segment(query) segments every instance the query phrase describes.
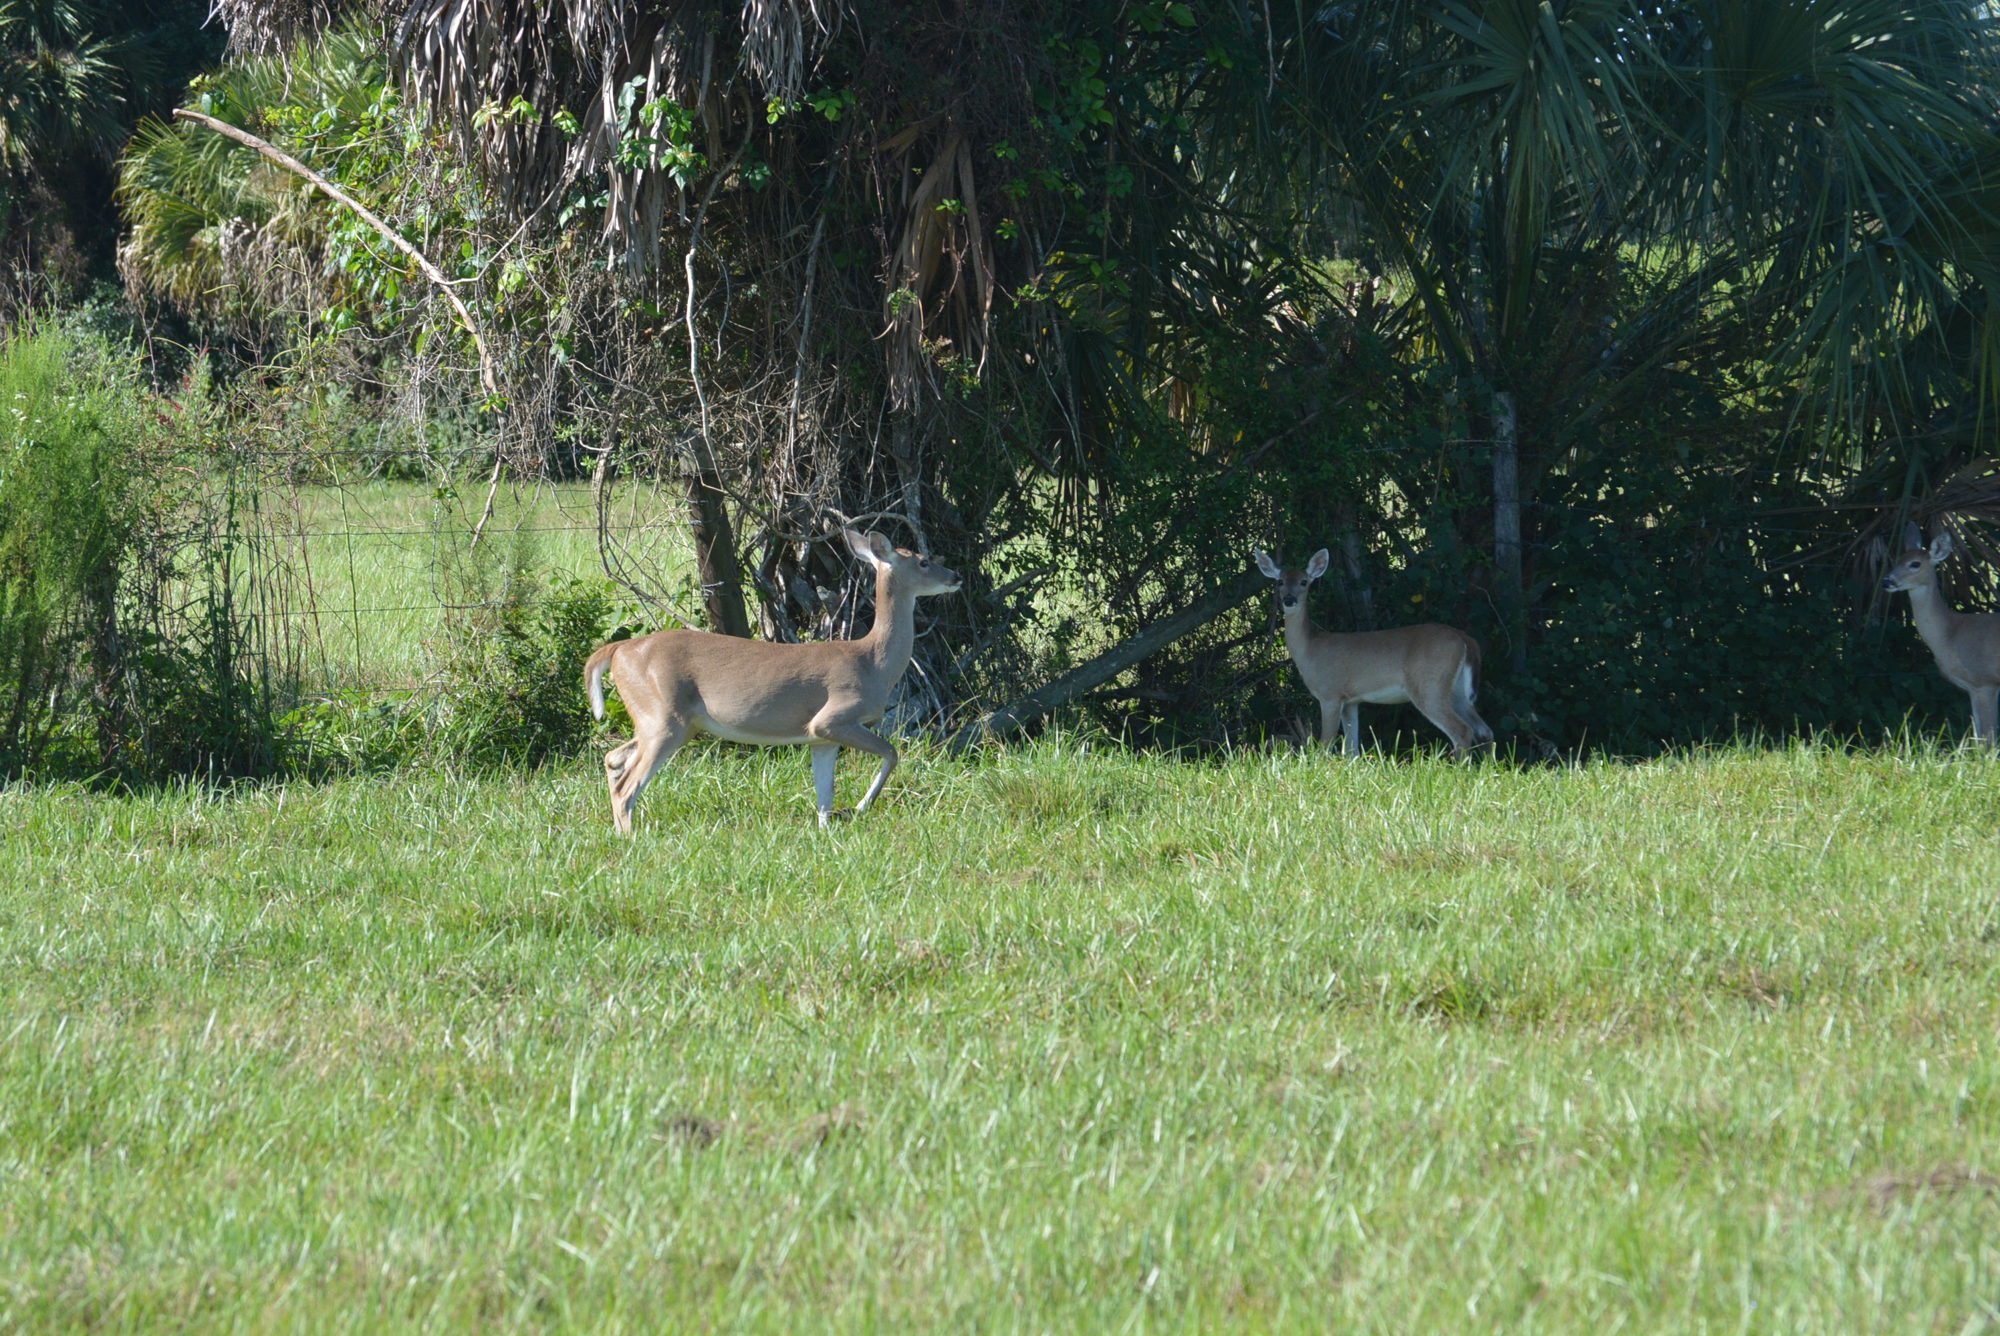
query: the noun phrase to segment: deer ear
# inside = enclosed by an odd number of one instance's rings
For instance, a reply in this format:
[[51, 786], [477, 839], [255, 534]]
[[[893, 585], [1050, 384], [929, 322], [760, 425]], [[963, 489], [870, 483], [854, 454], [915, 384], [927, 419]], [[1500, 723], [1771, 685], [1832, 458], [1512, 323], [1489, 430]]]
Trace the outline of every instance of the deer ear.
[[1330, 554], [1327, 549], [1323, 548], [1313, 554], [1305, 569], [1305, 574], [1308, 580], [1316, 580], [1324, 574], [1329, 564]]
[[1906, 524], [1904, 532], [1904, 544], [1906, 550], [1913, 550], [1924, 546], [1918, 525], [1913, 521]]
[[850, 550], [854, 556], [874, 566], [888, 565], [893, 550], [888, 542], [880, 534], [873, 532], [864, 533], [850, 528], [843, 530], [843, 535]]
[[1929, 551], [1933, 563], [1942, 562], [1951, 555], [1954, 549], [1952, 540], [1948, 531], [1940, 531], [1934, 538], [1930, 546]]
[[1254, 557], [1259, 570], [1268, 578], [1276, 580], [1281, 578], [1281, 571], [1270, 556], [1262, 548], [1254, 549]]

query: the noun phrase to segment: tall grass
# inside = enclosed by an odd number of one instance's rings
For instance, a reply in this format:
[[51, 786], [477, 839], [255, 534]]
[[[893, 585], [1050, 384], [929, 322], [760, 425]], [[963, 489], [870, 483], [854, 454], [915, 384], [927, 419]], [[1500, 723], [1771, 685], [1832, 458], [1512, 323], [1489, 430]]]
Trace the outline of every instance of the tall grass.
[[[7, 698], [0, 706], [0, 775], [18, 775], [34, 767], [45, 755], [81, 681], [76, 662], [94, 644], [103, 650], [116, 637], [116, 590], [147, 499], [143, 454], [131, 448], [148, 434], [135, 428], [141, 410], [129, 385], [115, 374], [106, 348], [70, 339], [53, 326], [20, 331], [0, 345], [0, 677]], [[103, 714], [113, 709], [117, 684], [100, 682]]]
[[631, 843], [612, 837], [596, 766], [116, 797], [46, 788], [0, 794], [0, 1328], [193, 1331], [1976, 1331], [1994, 1326], [2000, 1269], [2000, 963], [2000, 764], [1914, 744], [1863, 752], [1810, 744], [1536, 770], [1250, 754], [1191, 764], [1068, 740], [953, 763], [919, 749], [868, 816], [819, 834], [803, 754], [693, 744], [654, 781]]
[[194, 772], [237, 774], [263, 769], [270, 761], [268, 684], [254, 680], [255, 654], [233, 602], [231, 506], [212, 495], [203, 449], [209, 425], [205, 384], [193, 381], [177, 398], [159, 394], [144, 380], [136, 358], [70, 326], [44, 321], [19, 328], [0, 342], [0, 697], [0, 777], [75, 772], [122, 779]]

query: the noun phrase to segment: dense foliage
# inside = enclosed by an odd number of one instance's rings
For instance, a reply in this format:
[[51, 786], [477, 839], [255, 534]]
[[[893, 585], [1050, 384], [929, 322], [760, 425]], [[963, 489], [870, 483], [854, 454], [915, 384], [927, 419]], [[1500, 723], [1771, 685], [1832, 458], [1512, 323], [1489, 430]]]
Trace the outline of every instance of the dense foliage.
[[[1239, 590], [1250, 546], [1337, 553], [1315, 612], [1343, 629], [1446, 619], [1487, 643], [1489, 717], [1530, 749], [1599, 744], [1629, 751], [1745, 730], [1881, 728], [1916, 707], [1934, 725], [1962, 712], [1906, 629], [1882, 625], [1864, 540], [1914, 517], [1991, 560], [2000, 493], [1983, 461], [2000, 350], [1986, 317], [1995, 248], [1992, 16], [1953, 0], [1365, 3], [1303, 11], [1220, 3], [763, 6], [409, 1], [392, 5], [226, 4], [236, 54], [194, 83], [191, 106], [260, 135], [361, 200], [441, 268], [485, 337], [487, 389], [461, 319], [374, 227], [259, 153], [188, 122], [146, 124], [123, 166], [124, 272], [145, 313], [257, 369], [223, 368], [250, 406], [269, 388], [366, 415], [482, 422], [477, 441], [499, 473], [591, 476], [609, 503], [635, 480], [677, 480], [711, 626], [783, 639], [865, 625], [866, 585], [825, 539], [840, 516], [870, 521], [970, 572], [966, 596], [936, 615], [909, 683], [919, 715], [1000, 705], [1217, 590]], [[1302, 699], [1262, 604], [1241, 602], [1070, 704], [1136, 736], [1186, 740], [1294, 730]], [[659, 617], [681, 607], [655, 553], [607, 545], [606, 572]], [[455, 488], [486, 463], [417, 448], [389, 466]]]
[[121, 224], [110, 200], [117, 159], [134, 127], [143, 117], [166, 114], [195, 68], [220, 56], [221, 34], [204, 26], [209, 7], [201, 0], [14, 0], [0, 8], [0, 263], [7, 271], [0, 289], [8, 304], [67, 297], [92, 281], [112, 278], [112, 249]]
[[205, 454], [211, 426], [205, 386], [196, 380], [172, 398], [148, 387], [136, 358], [94, 337], [55, 325], [30, 325], [0, 345], [0, 555], [0, 778], [35, 773], [92, 774], [117, 781], [185, 774], [227, 776], [266, 770], [272, 762], [268, 682], [260, 680], [254, 632], [238, 613], [230, 498], [216, 495], [206, 482]]

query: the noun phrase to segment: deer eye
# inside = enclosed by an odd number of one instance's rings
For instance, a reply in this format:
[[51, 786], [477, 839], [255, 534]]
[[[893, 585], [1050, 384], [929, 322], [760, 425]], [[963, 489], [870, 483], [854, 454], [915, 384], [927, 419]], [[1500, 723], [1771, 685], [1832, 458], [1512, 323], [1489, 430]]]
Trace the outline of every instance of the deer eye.
[[928, 558], [924, 558], [919, 561], [920, 568], [927, 569], [931, 564]]

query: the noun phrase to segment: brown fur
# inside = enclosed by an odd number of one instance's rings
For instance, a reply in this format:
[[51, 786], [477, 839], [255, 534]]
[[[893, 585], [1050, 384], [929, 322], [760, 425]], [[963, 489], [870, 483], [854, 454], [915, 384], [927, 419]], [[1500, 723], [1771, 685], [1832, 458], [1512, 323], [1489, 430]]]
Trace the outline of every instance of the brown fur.
[[1321, 705], [1321, 745], [1329, 751], [1341, 737], [1347, 755], [1359, 755], [1359, 706], [1364, 703], [1411, 703], [1450, 739], [1456, 755], [1493, 747], [1493, 734], [1474, 706], [1482, 655], [1477, 640], [1460, 630], [1435, 623], [1368, 632], [1336, 633], [1313, 627], [1306, 610], [1306, 589], [1327, 568], [1328, 552], [1322, 548], [1303, 569], [1280, 570], [1261, 549], [1255, 553], [1259, 567], [1278, 583], [1287, 647], [1303, 682]]
[[595, 716], [603, 715], [602, 678], [608, 673], [634, 722], [635, 737], [608, 752], [604, 760], [616, 828], [630, 835], [636, 799], [657, 769], [697, 730], [755, 745], [805, 745], [811, 747], [821, 826], [831, 815], [834, 761], [843, 745], [881, 757], [883, 766], [856, 811], [867, 810], [898, 761], [895, 747], [873, 731], [912, 655], [915, 598], [956, 590], [960, 577], [916, 553], [894, 548], [880, 534], [845, 533], [851, 551], [874, 566], [877, 574], [876, 622], [869, 635], [858, 640], [797, 644], [756, 641], [679, 628], [600, 646], [585, 662], [585, 682]]

